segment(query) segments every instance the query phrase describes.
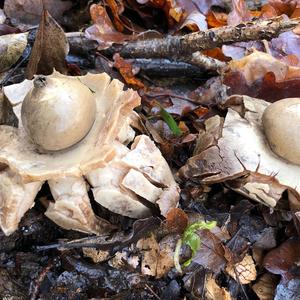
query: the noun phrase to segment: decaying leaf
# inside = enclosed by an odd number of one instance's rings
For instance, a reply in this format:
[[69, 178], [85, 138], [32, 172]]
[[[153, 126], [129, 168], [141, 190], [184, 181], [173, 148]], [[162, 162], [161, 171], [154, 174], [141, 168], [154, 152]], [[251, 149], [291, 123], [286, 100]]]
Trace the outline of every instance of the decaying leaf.
[[116, 53], [113, 58], [114, 60], [114, 67], [117, 68], [127, 84], [138, 89], [140, 88], [144, 88], [144, 85], [139, 79], [135, 78], [134, 73], [133, 75], [132, 65], [128, 62], [123, 59], [118, 53]]
[[95, 248], [89, 248], [85, 247], [83, 248], [82, 249], [83, 253], [85, 257], [87, 257], [91, 258], [94, 263], [100, 263], [108, 259], [109, 257], [109, 251], [107, 251], [99, 250]]
[[6, 71], [8, 69], [14, 64], [16, 63], [23, 53], [27, 45], [27, 39], [28, 33], [20, 33], [16, 34], [9, 34], [0, 36], [0, 72]]
[[277, 278], [273, 275], [269, 273], [266, 273], [262, 275], [258, 280], [252, 287], [252, 288], [260, 300], [272, 300], [274, 299], [275, 291], [277, 283]]
[[300, 257], [300, 241], [297, 239], [289, 239], [278, 247], [272, 250], [265, 256], [263, 264], [266, 269], [270, 272], [274, 274], [278, 274], [282, 276], [286, 280], [291, 279], [289, 278], [295, 277], [291, 273], [293, 266], [296, 266], [299, 261]]
[[240, 71], [244, 76], [248, 85], [251, 86], [255, 81], [264, 77], [264, 75], [270, 72], [274, 73], [277, 82], [278, 82], [290, 79], [297, 78], [300, 76], [300, 69], [297, 67], [292, 67], [281, 61], [275, 58], [269, 54], [257, 51], [254, 51], [251, 55], [246, 56], [239, 60], [234, 60], [229, 63], [229, 68], [233, 71]]
[[253, 174], [261, 174], [255, 177], [254, 181], [245, 183], [235, 189], [245, 195], [270, 207], [274, 207], [280, 198], [283, 191], [287, 188], [294, 197], [290, 197], [290, 203], [295, 212], [300, 209], [298, 175], [300, 171], [300, 166], [290, 163], [276, 155], [270, 148], [263, 129], [262, 120], [263, 113], [270, 103], [257, 99], [244, 96], [233, 96], [227, 99], [228, 110], [222, 130], [222, 133], [216, 144], [206, 148], [204, 140], [204, 150], [189, 160], [187, 164], [180, 170], [180, 174], [186, 178], [193, 177], [206, 184], [228, 181], [232, 184], [233, 180]]
[[233, 278], [242, 284], [247, 284], [255, 280], [257, 276], [257, 274], [254, 261], [253, 260], [252, 256], [251, 256], [247, 254], [242, 261], [234, 265], [228, 265], [226, 268], [226, 272]]
[[97, 41], [99, 45], [98, 49], [104, 49], [110, 46], [114, 43], [120, 43], [132, 39], [132, 36], [121, 33], [116, 30], [113, 25], [106, 11], [105, 7], [99, 4], [93, 4], [90, 8], [90, 12], [94, 25], [93, 25], [86, 29], [85, 34], [88, 39], [95, 40]]
[[173, 260], [176, 242], [179, 236], [175, 234], [171, 234], [166, 236], [158, 243], [153, 234], [148, 238], [146, 238], [139, 240], [136, 246], [142, 253], [142, 257], [141, 270], [142, 274], [146, 275], [150, 275], [155, 277], [160, 278], [166, 275], [174, 265], [174, 260]]
[[232, 299], [230, 294], [224, 287], [220, 287], [216, 282], [214, 278], [210, 275], [208, 275], [205, 282], [205, 295], [207, 300], [217, 300], [215, 299], [222, 300], [230, 300]]
[[71, 8], [72, 4], [72, 1], [52, 0], [45, 0], [41, 1], [31, 0], [6, 0], [4, 4], [4, 10], [6, 14], [10, 19], [13, 25], [25, 30], [39, 23], [42, 14], [43, 8], [43, 4], [55, 19], [62, 21], [64, 12]]
[[232, 1], [233, 9], [229, 14], [227, 20], [228, 25], [235, 25], [251, 20], [251, 15], [247, 7], [247, 5], [245, 1], [243, 0], [234, 0]]
[[53, 70], [54, 69], [61, 73], [66, 74], [67, 70], [67, 66], [65, 58], [69, 51], [69, 46], [68, 41], [63, 30], [60, 26], [52, 17], [47, 10], [44, 10], [42, 16], [41, 20], [29, 61], [27, 66], [26, 73], [26, 79], [32, 79], [35, 74], [39, 74], [48, 75], [52, 74]]

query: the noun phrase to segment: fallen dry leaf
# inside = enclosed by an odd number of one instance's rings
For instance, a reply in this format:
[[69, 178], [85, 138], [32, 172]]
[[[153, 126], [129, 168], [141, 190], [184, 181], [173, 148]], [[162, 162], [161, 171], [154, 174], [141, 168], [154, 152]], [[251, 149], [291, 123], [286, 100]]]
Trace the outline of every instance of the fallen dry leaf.
[[229, 67], [231, 71], [240, 71], [244, 76], [248, 85], [252, 85], [255, 81], [263, 78], [265, 74], [271, 72], [275, 74], [276, 81], [279, 82], [281, 81], [300, 77], [300, 68], [290, 66], [266, 53], [255, 51], [253, 53], [239, 60], [234, 60], [229, 63]]
[[27, 45], [27, 38], [28, 34], [26, 33], [19, 33], [17, 34], [9, 34], [0, 36], [0, 72], [2, 72], [8, 70], [14, 64], [17, 62], [23, 53]]
[[99, 4], [94, 4], [90, 6], [90, 10], [91, 18], [94, 24], [86, 29], [85, 32], [86, 38], [97, 41], [99, 45], [98, 48], [99, 50], [107, 48], [114, 43], [121, 43], [128, 40], [132, 39], [133, 37], [132, 35], [128, 35], [118, 32], [114, 27], [107, 13], [106, 8]]
[[269, 272], [283, 276], [284, 279], [291, 279], [293, 276], [291, 272], [292, 267], [297, 265], [300, 259], [300, 243], [299, 239], [289, 239], [282, 244], [278, 247], [270, 251], [265, 257], [263, 263], [264, 266]]
[[[217, 227], [211, 231], [209, 230], [201, 230], [197, 232], [200, 238], [201, 242], [201, 246], [192, 259], [192, 261], [212, 271], [217, 274], [225, 267], [227, 260], [230, 256], [230, 251], [223, 243], [219, 236], [212, 232], [218, 229]], [[219, 233], [222, 231], [218, 231]]]
[[297, 1], [289, 0], [288, 1], [284, 0], [269, 0], [267, 4], [263, 5], [262, 10], [261, 8], [262, 17], [267, 18], [275, 17], [284, 14], [288, 16], [291, 16], [294, 12], [296, 8], [297, 4]]
[[281, 99], [288, 98], [299, 97], [300, 78], [297, 78], [280, 81], [277, 81], [274, 73], [270, 72], [265, 74], [262, 79], [259, 79], [251, 85], [247, 85], [246, 80], [244, 76], [241, 72], [231, 72], [225, 75], [223, 83], [230, 88], [228, 94], [232, 95], [236, 94], [245, 95], [265, 100], [270, 102], [274, 102]]
[[211, 28], [211, 27], [213, 28], [225, 26], [227, 25], [227, 14], [222, 12], [212, 11], [214, 10], [209, 10], [208, 14], [206, 15], [206, 19], [209, 27]]
[[233, 9], [229, 14], [227, 20], [227, 24], [230, 25], [235, 25], [251, 20], [251, 15], [244, 0], [234, 0], [232, 1]]
[[144, 88], [144, 84], [138, 79], [134, 76], [132, 68], [132, 65], [121, 57], [117, 52], [113, 57], [114, 61], [114, 67], [117, 68], [127, 84], [138, 89], [140, 89]]
[[63, 14], [72, 7], [72, 1], [52, 0], [45, 0], [41, 1], [31, 0], [6, 0], [4, 3], [4, 10], [6, 14], [10, 19], [13, 25], [23, 30], [27, 29], [33, 26], [38, 24], [42, 15], [43, 9], [43, 2], [45, 7], [56, 20], [63, 21]]
[[59, 25], [52, 17], [46, 9], [43, 13], [42, 17], [30, 57], [26, 70], [26, 79], [32, 79], [35, 74], [39, 74], [48, 75], [53, 73], [53, 69], [62, 73], [65, 74], [67, 73], [67, 64], [65, 59], [69, 51], [69, 46], [68, 41], [63, 30]]
[[170, 232], [179, 233], [183, 233], [188, 224], [188, 217], [184, 211], [182, 209], [178, 208], [172, 208], [168, 213], [166, 217], [166, 223], [165, 225], [168, 231]]
[[123, 23], [121, 19], [120, 20], [120, 16], [124, 10], [124, 6], [122, 2], [113, 0], [107, 0], [107, 3], [111, 10], [113, 15], [114, 23], [114, 24], [116, 28], [119, 32], [123, 32], [125, 28]]
[[251, 256], [247, 254], [242, 261], [234, 265], [229, 264], [226, 268], [226, 272], [233, 278], [242, 284], [248, 284], [256, 279], [257, 275], [255, 264], [253, 260], [252, 256]]
[[108, 259], [109, 257], [109, 251], [97, 250], [99, 249], [93, 248], [83, 247], [82, 249], [84, 256], [89, 258], [95, 263], [100, 263]]
[[143, 256], [141, 266], [141, 270], [142, 274], [147, 275], [156, 276], [156, 272], [158, 260], [159, 249], [159, 245], [155, 238], [153, 234], [148, 238], [145, 238], [138, 241], [136, 246], [141, 252]]
[[252, 287], [252, 288], [260, 300], [272, 300], [274, 299], [275, 291], [277, 283], [277, 277], [269, 273], [266, 273], [262, 275]]
[[205, 292], [206, 300], [230, 300], [232, 299], [230, 294], [224, 287], [220, 287], [216, 282], [214, 278], [210, 275], [208, 276], [207, 276], [205, 284]]

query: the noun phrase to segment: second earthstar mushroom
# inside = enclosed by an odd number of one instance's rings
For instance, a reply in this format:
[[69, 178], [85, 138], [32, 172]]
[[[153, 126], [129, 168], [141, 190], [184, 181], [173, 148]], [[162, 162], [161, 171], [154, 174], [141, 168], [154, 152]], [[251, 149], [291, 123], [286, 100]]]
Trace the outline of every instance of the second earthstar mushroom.
[[202, 184], [207, 185], [222, 182], [232, 189], [252, 199], [260, 202], [270, 207], [274, 207], [282, 196], [284, 191], [288, 191], [291, 209], [295, 212], [300, 211], [300, 173], [299, 156], [300, 146], [298, 136], [300, 115], [298, 111], [300, 99], [285, 99], [273, 104], [262, 100], [246, 96], [232, 95], [221, 105], [228, 110], [224, 121], [220, 116], [215, 116], [205, 121], [206, 129], [199, 136], [195, 154], [179, 172], [180, 176], [193, 181], [197, 180]]
[[[112, 79], [106, 74], [89, 74], [77, 77], [69, 77], [55, 72], [49, 76], [38, 76], [33, 80], [4, 88], [4, 93], [12, 104], [19, 121], [19, 128], [4, 125], [0, 126], [0, 162], [7, 166], [0, 174], [0, 185], [6, 182], [10, 192], [0, 191], [0, 225], [5, 234], [11, 234], [17, 227], [20, 220], [26, 211], [34, 205], [34, 199], [43, 182], [48, 181], [55, 202], [50, 202], [45, 215], [62, 227], [89, 233], [105, 233], [116, 227], [95, 215], [90, 204], [87, 179], [92, 187], [95, 201], [116, 213], [135, 218], [150, 216], [152, 211], [144, 204], [148, 201], [159, 206], [164, 216], [170, 208], [177, 206], [179, 198], [179, 189], [168, 165], [155, 145], [147, 136], [142, 135], [135, 138], [131, 124], [133, 109], [140, 104], [140, 98], [136, 92], [130, 89], [124, 91], [122, 82]], [[125, 145], [134, 139], [131, 149]], [[26, 194], [27, 199], [24, 207], [22, 197]]]

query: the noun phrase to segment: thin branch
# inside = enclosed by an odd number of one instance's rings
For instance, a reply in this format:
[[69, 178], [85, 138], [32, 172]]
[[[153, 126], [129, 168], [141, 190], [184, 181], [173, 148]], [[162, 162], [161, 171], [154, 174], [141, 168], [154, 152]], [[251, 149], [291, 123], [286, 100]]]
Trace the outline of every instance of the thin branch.
[[197, 51], [187, 58], [184, 59], [186, 62], [191, 64], [192, 65], [197, 66], [200, 68], [211, 71], [215, 71], [219, 72], [223, 70], [227, 65], [226, 63], [214, 58], [204, 55], [199, 51]]
[[197, 51], [201, 51], [215, 48], [227, 44], [231, 44], [237, 42], [241, 42], [264, 39], [269, 40], [277, 36], [281, 33], [295, 28], [300, 22], [300, 18], [285, 20], [282, 16], [266, 20], [259, 20], [240, 24], [236, 26], [226, 26], [193, 33], [182, 36], [168, 36], [162, 39], [155, 39], [141, 40], [128, 42], [123, 45], [115, 45], [102, 51], [107, 54], [110, 54], [118, 52], [123, 57], [160, 58], [168, 58], [179, 59], [183, 56], [187, 56]]

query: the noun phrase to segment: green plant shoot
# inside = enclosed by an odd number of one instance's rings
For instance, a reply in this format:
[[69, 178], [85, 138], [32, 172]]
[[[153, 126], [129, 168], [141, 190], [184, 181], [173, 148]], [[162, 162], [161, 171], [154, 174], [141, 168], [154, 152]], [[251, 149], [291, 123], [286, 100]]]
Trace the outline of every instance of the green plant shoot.
[[163, 119], [167, 124], [170, 129], [174, 135], [179, 136], [182, 134], [182, 133], [176, 122], [170, 113], [169, 113], [162, 107], [160, 103], [157, 102], [157, 104], [160, 108], [160, 112], [161, 116]]
[[210, 230], [214, 228], [218, 222], [214, 221], [208, 222], [203, 221], [199, 221], [189, 225], [185, 230], [182, 236], [182, 238], [178, 240], [175, 251], [174, 256], [174, 260], [176, 269], [180, 272], [182, 272], [179, 262], [179, 259], [180, 249], [183, 243], [189, 246], [192, 252], [192, 257], [182, 264], [186, 267], [190, 264], [197, 251], [200, 249], [201, 245], [201, 239], [197, 233], [198, 230], [202, 229], [206, 229]]

